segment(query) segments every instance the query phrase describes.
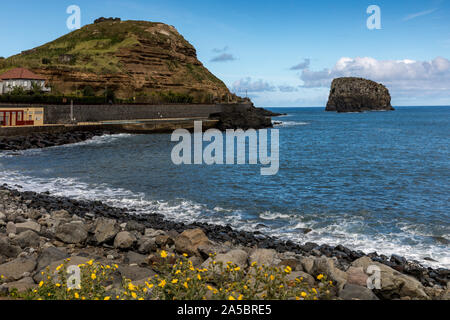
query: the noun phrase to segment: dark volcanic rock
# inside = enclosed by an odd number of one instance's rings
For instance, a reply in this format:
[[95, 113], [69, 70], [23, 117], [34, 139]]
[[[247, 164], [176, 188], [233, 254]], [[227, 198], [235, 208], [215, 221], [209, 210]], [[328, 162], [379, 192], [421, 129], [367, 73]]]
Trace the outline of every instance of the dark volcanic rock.
[[395, 110], [391, 104], [391, 97], [387, 88], [383, 85], [370, 80], [359, 78], [347, 77], [349, 78], [338, 78], [333, 80], [330, 93], [329, 99], [327, 104], [326, 111], [349, 112], [357, 112], [381, 110]]
[[236, 129], [241, 129], [245, 130], [250, 129], [256, 129], [271, 128], [272, 126], [271, 116], [278, 115], [271, 112], [267, 110], [259, 108], [250, 107], [246, 110], [238, 110], [236, 109], [231, 111], [214, 114], [211, 115], [210, 118], [219, 120], [217, 127], [219, 130]]
[[101, 136], [106, 134], [110, 134], [113, 132], [96, 130], [97, 131], [79, 131], [59, 133], [34, 133], [22, 136], [4, 137], [0, 137], [0, 151], [4, 150], [13, 151], [40, 148], [44, 148], [82, 142], [91, 139], [96, 136]]

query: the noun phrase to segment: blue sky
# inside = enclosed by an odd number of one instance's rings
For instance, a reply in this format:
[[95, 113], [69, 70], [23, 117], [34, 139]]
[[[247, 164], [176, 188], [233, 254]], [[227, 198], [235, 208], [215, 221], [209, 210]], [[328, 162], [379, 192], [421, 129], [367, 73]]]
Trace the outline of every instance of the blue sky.
[[[70, 1], [52, 0], [36, 2], [25, 0], [18, 2], [3, 2], [0, 14], [1, 39], [0, 56], [6, 57], [50, 41], [69, 32], [66, 26], [67, 15], [66, 8], [70, 5], [78, 5], [81, 9], [82, 26], [101, 16], [120, 17], [125, 20], [145, 20], [162, 22], [175, 26], [181, 34], [197, 48], [199, 59], [232, 90], [241, 95], [249, 94], [258, 106], [322, 106], [326, 104], [331, 78], [341, 76], [362, 76], [384, 83], [391, 91], [394, 105], [450, 105], [450, 0], [424, 0], [366, 1], [362, 0], [338, 1], [319, 0], [315, 1], [286, 0], [272, 1], [223, 1], [135, 0], [129, 1], [107, 0], [94, 1], [74, 0]], [[369, 30], [365, 24], [370, 15], [365, 10], [371, 5], [377, 5], [381, 10], [381, 30]]]

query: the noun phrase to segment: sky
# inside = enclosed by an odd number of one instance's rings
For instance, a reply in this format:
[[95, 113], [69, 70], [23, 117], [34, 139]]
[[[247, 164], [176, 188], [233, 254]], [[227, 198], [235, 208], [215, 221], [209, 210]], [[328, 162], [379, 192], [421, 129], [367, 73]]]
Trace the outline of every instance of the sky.
[[[7, 57], [53, 40], [69, 32], [66, 21], [70, 15], [66, 11], [70, 5], [78, 5], [81, 11], [81, 25], [91, 24], [98, 17], [119, 17], [123, 20], [143, 20], [161, 22], [174, 26], [191, 43], [196, 47], [199, 60], [234, 92], [242, 96], [248, 95], [259, 107], [284, 107], [325, 106], [332, 78], [344, 76], [361, 76], [384, 84], [390, 89], [393, 106], [450, 105], [450, 0], [386, 0], [350, 0], [346, 1], [324, 0], [309, 1], [293, 0], [264, 1], [210, 0], [133, 0], [129, 1], [109, 0], [41, 0], [23, 0], [19, 1], [3, 1], [0, 10], [0, 21], [1, 35], [0, 56]], [[377, 6], [377, 10], [367, 10], [371, 6]]]

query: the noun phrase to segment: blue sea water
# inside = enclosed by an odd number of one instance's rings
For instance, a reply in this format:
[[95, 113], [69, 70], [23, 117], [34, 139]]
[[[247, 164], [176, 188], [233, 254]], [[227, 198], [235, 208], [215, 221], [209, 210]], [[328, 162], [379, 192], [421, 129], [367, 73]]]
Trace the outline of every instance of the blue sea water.
[[[22, 186], [22, 190], [49, 191], [53, 194], [85, 199], [98, 199], [115, 206], [132, 207], [141, 213], [158, 212], [170, 219], [186, 222], [199, 221], [220, 224], [229, 224], [242, 230], [254, 230], [303, 243], [307, 241], [334, 245], [341, 244], [353, 249], [386, 254], [399, 254], [432, 266], [450, 267], [449, 243], [450, 239], [450, 107], [402, 107], [393, 112], [379, 112], [340, 114], [324, 112], [322, 108], [282, 108], [273, 110], [289, 114], [273, 120], [283, 122], [276, 126], [280, 135], [280, 170], [276, 176], [260, 176], [260, 165], [189, 165], [175, 166], [171, 160], [172, 143], [168, 134], [150, 135], [132, 135], [124, 134], [100, 137], [78, 144], [38, 150], [0, 153], [0, 183]], [[439, 261], [435, 263], [423, 261], [426, 256]], [[301, 228], [312, 228], [312, 232], [304, 235]]]

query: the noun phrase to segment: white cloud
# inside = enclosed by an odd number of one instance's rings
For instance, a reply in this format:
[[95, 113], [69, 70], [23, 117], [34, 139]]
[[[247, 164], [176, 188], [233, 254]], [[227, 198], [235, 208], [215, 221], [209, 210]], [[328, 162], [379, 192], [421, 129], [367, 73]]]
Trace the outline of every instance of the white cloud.
[[223, 53], [211, 59], [211, 62], [222, 62], [233, 61], [237, 59], [231, 54], [227, 53]]
[[418, 17], [428, 15], [436, 11], [438, 9], [432, 9], [428, 10], [416, 13], [410, 14], [403, 19], [403, 21], [406, 21], [414, 19]]
[[300, 76], [304, 83], [303, 87], [310, 88], [329, 87], [333, 78], [344, 77], [361, 77], [380, 82], [387, 86], [390, 90], [397, 94], [404, 95], [416, 94], [425, 95], [450, 95], [450, 61], [442, 57], [438, 57], [431, 61], [418, 61], [406, 59], [402, 60], [379, 60], [368, 57], [360, 57], [354, 58], [342, 57], [332, 69], [325, 69], [321, 71], [312, 71], [306, 68]]
[[304, 59], [304, 61], [296, 65], [291, 67], [290, 70], [303, 70], [309, 67], [310, 63], [310, 59]]
[[265, 92], [267, 91], [272, 92], [276, 90], [276, 87], [269, 83], [261, 79], [254, 81], [249, 77], [247, 77], [234, 82], [232, 86], [231, 90], [236, 93], [251, 92]]

